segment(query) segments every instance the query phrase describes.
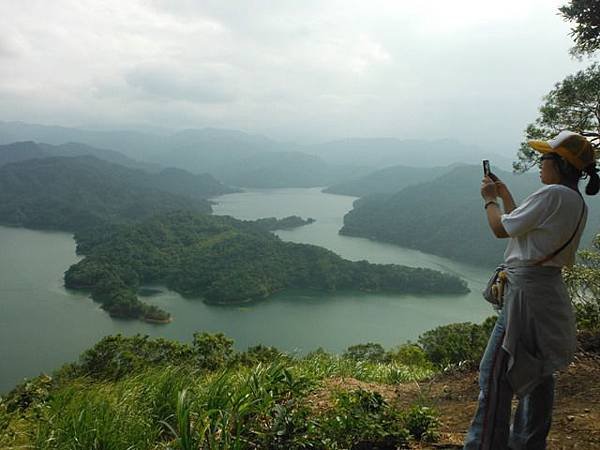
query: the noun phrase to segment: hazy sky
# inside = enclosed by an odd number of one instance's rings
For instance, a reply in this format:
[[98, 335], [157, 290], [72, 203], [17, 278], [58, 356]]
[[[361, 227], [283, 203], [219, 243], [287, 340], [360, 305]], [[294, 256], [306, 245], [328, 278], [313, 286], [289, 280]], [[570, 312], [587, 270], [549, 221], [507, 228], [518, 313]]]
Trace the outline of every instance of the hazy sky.
[[176, 129], [207, 126], [233, 128], [286, 140], [315, 141], [353, 136], [415, 138], [452, 138], [493, 148], [503, 147], [512, 156], [526, 124], [535, 118], [542, 96], [566, 75], [589, 64], [571, 59], [569, 27], [556, 12], [566, 0], [355, 1], [351, 0], [197, 0], [52, 0], [0, 0], [0, 119], [70, 126], [156, 126]]

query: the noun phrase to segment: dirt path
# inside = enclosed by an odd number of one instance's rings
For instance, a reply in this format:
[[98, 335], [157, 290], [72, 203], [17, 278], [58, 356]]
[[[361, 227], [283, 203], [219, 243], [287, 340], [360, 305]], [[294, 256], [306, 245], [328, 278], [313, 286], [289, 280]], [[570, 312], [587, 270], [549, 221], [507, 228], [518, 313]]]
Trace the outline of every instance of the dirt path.
[[[309, 401], [317, 408], [327, 407], [332, 390], [351, 390], [359, 388], [380, 392], [388, 402], [395, 403], [403, 407], [412, 404], [420, 398], [435, 407], [441, 414], [441, 439], [437, 444], [415, 445], [413, 449], [461, 449], [464, 436], [476, 408], [478, 392], [478, 375], [476, 371], [442, 375], [431, 381], [419, 384], [404, 384], [395, 386], [366, 383], [351, 379], [329, 379], [324, 389], [316, 393]], [[548, 442], [548, 449], [553, 450], [573, 449], [582, 450], [600, 449], [600, 356], [597, 352], [591, 353], [582, 351], [577, 354], [575, 362], [557, 376], [553, 423]]]
[[[548, 441], [548, 449], [568, 449], [589, 450], [600, 449], [600, 359], [597, 354], [579, 353], [574, 363], [557, 376], [555, 403], [552, 428]], [[457, 374], [436, 380], [422, 387], [423, 393], [441, 413], [442, 427], [442, 438], [439, 445], [418, 447], [416, 448], [444, 448], [443, 444], [460, 445], [463, 441], [465, 433], [476, 408], [478, 391], [478, 381], [476, 372]]]

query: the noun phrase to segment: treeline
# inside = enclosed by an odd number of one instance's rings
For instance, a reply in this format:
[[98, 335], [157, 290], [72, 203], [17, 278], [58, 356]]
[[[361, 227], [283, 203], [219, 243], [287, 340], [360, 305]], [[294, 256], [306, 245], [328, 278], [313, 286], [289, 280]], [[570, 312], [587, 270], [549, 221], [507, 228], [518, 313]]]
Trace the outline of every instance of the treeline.
[[65, 285], [70, 288], [91, 290], [93, 298], [103, 303], [103, 307], [112, 314], [153, 319], [134, 300], [136, 290], [142, 283], [161, 283], [185, 296], [201, 297], [209, 303], [230, 304], [259, 300], [285, 289], [312, 289], [325, 291], [344, 290], [359, 290], [372, 292], [387, 291], [402, 293], [438, 293], [461, 294], [468, 292], [465, 282], [455, 276], [427, 269], [390, 265], [371, 264], [365, 261], [353, 262], [343, 259], [334, 253], [316, 246], [284, 242], [255, 224], [241, 221], [225, 216], [211, 216], [182, 211], [156, 216], [139, 224], [115, 226], [88, 230], [75, 235], [79, 252], [86, 255], [84, 259], [70, 268], [65, 274]]

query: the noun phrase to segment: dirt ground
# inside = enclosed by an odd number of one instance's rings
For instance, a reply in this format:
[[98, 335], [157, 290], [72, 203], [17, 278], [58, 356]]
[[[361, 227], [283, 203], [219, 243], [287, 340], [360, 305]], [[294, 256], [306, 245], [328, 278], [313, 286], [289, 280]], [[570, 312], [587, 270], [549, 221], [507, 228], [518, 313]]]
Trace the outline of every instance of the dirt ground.
[[[580, 347], [575, 360], [568, 368], [558, 374], [556, 386], [552, 428], [548, 440], [548, 449], [555, 450], [571, 449], [584, 450], [600, 449], [600, 344], [599, 336], [588, 337], [582, 336], [580, 340]], [[415, 445], [413, 449], [461, 449], [465, 433], [476, 408], [478, 392], [478, 375], [476, 371], [440, 375], [434, 380], [418, 384], [403, 384], [395, 386], [365, 383], [352, 379], [330, 379], [323, 390], [316, 393], [310, 400], [316, 408], [326, 407], [332, 390], [361, 388], [380, 392], [387, 401], [402, 406], [408, 406], [420, 398], [435, 407], [440, 412], [441, 428], [441, 437], [438, 443], [432, 444]]]

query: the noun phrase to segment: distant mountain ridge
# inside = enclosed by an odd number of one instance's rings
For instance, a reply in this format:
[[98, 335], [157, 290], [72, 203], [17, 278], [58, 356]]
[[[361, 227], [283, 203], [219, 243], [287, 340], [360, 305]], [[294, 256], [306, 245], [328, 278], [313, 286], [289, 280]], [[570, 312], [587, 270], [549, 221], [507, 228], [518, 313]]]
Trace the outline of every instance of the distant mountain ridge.
[[[398, 165], [421, 167], [436, 167], [457, 163], [477, 163], [484, 157], [501, 167], [510, 168], [511, 158], [493, 154], [477, 146], [465, 144], [450, 139], [440, 140], [412, 140], [392, 138], [351, 138], [311, 145], [303, 145], [276, 141], [264, 136], [233, 130], [225, 130], [210, 128], [186, 130], [166, 135], [151, 134], [134, 131], [94, 131], [62, 127], [54, 127], [12, 122], [0, 122], [0, 144], [26, 140], [33, 140], [56, 145], [68, 142], [79, 142], [96, 147], [115, 150], [131, 158], [150, 163], [181, 168], [195, 173], [208, 172], [218, 177], [221, 175], [241, 186], [264, 187], [280, 186], [288, 182], [283, 174], [289, 174], [289, 186], [320, 186], [338, 183], [387, 166]], [[281, 165], [286, 158], [280, 154], [306, 155], [303, 160], [288, 158], [288, 166]], [[319, 166], [307, 163], [309, 155], [318, 157]], [[265, 178], [265, 174], [280, 177], [277, 182]], [[256, 168], [256, 162], [261, 160], [265, 163]], [[241, 161], [247, 161], [252, 167], [244, 166]], [[272, 158], [272, 162], [266, 162], [264, 158]], [[296, 167], [298, 174], [293, 173]]]
[[452, 170], [454, 166], [425, 168], [421, 167], [412, 167], [399, 165], [397, 166], [389, 167], [372, 172], [362, 177], [353, 179], [348, 181], [330, 186], [322, 192], [360, 197], [367, 195], [397, 192], [405, 187], [431, 180], [439, 176]]
[[335, 165], [327, 163], [318, 156], [299, 152], [273, 152], [269, 153], [260, 153], [231, 164], [215, 169], [215, 176], [228, 184], [239, 186], [255, 188], [313, 187], [318, 186], [326, 186], [355, 177], [363, 175], [368, 172], [368, 168], [344, 165]]
[[29, 141], [19, 141], [4, 145], [0, 145], [0, 166], [13, 162], [36, 158], [64, 156], [80, 156], [89, 155], [108, 162], [119, 164], [126, 167], [141, 169], [150, 172], [157, 172], [162, 168], [159, 165], [142, 162], [132, 159], [114, 150], [96, 148], [85, 144], [70, 142], [58, 145], [54, 145]]

